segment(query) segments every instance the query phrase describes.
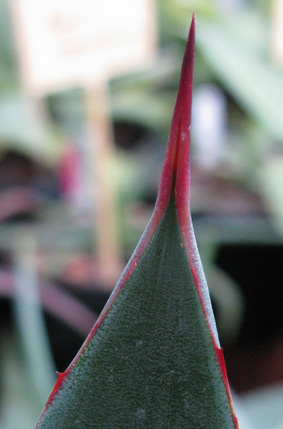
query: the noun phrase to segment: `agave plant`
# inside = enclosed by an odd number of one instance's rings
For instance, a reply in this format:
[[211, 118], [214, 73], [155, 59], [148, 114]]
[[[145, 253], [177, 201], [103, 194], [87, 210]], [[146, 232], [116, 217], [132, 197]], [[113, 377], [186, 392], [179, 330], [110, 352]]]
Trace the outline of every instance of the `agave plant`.
[[223, 356], [219, 341], [207, 287], [193, 231], [189, 201], [190, 175], [189, 171], [190, 123], [193, 71], [195, 28], [195, 20], [193, 16], [183, 63], [178, 94], [167, 151], [165, 158], [156, 205], [150, 221], [133, 255], [121, 276], [108, 302], [77, 355], [65, 372], [58, 374], [58, 379], [37, 424], [36, 428], [177, 428], [237, 428], [238, 424], [233, 409]]

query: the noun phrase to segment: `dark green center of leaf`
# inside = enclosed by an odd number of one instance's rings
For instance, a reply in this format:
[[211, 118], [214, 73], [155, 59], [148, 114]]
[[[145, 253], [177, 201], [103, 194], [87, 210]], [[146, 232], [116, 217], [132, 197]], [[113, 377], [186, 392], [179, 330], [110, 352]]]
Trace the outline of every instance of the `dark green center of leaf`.
[[40, 427], [51, 428], [122, 428], [182, 428], [205, 429], [234, 428], [231, 412], [221, 373], [217, 363], [211, 337], [205, 320], [186, 254], [184, 250], [174, 201], [171, 200], [158, 227], [136, 268], [116, 299], [94, 337], [65, 381], [62, 389], [53, 400], [51, 413], [47, 410]]

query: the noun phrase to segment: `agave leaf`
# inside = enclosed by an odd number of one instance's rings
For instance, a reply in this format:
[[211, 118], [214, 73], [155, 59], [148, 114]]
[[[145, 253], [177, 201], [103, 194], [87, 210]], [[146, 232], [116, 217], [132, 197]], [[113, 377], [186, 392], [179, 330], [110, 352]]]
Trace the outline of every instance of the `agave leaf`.
[[202, 270], [193, 232], [189, 208], [189, 161], [190, 117], [193, 69], [195, 23], [193, 19], [183, 64], [177, 101], [155, 210], [148, 226], [106, 306], [75, 359], [64, 373], [60, 375], [37, 424], [37, 428], [185, 428], [234, 428], [238, 425], [233, 412], [224, 361], [217, 334], [206, 284]]

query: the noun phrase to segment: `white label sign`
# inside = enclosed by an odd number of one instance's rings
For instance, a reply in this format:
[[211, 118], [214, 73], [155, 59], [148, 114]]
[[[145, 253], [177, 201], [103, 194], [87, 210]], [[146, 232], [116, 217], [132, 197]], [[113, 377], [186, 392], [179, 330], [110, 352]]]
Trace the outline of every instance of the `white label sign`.
[[13, 15], [15, 23], [15, 32], [18, 45], [23, 81], [27, 89], [33, 94], [38, 96], [75, 86], [87, 86], [92, 84], [99, 79], [107, 79], [112, 76], [129, 71], [140, 66], [151, 57], [154, 51], [156, 39], [154, 4], [154, 0], [13, 0]]

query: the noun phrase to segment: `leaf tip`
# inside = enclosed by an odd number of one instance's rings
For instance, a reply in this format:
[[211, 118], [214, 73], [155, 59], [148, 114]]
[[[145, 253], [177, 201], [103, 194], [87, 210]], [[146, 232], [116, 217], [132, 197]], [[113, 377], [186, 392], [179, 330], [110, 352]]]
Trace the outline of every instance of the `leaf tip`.
[[189, 170], [190, 134], [191, 112], [192, 97], [193, 77], [194, 57], [195, 51], [195, 14], [193, 14], [184, 56], [180, 78], [178, 93], [174, 111], [169, 141], [162, 172], [157, 202], [157, 206], [161, 211], [165, 209], [171, 196], [172, 189], [174, 186], [176, 196], [179, 195], [182, 200], [188, 202], [189, 198]]

